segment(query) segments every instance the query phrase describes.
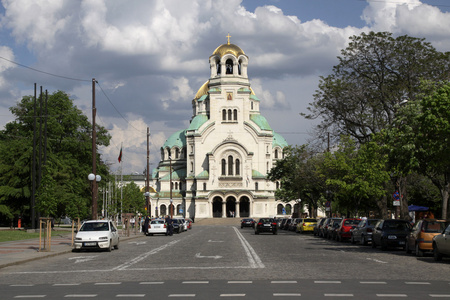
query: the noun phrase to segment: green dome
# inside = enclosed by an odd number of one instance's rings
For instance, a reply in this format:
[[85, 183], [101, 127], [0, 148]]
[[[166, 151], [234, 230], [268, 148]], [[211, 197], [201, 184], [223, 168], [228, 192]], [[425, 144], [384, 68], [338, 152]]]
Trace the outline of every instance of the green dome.
[[278, 146], [282, 148], [289, 146], [288, 145], [288, 144], [284, 138], [279, 134], [275, 132], [273, 132], [273, 139], [272, 146], [274, 147]]
[[167, 139], [163, 146], [163, 148], [167, 148], [168, 147], [170, 148], [177, 147], [181, 149], [182, 148], [186, 145], [186, 141], [185, 130], [181, 130], [175, 133]]

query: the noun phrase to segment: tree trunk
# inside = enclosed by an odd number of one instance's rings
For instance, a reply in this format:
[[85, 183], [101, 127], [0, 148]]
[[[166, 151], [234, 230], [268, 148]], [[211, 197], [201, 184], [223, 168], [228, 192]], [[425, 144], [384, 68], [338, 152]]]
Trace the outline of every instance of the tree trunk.
[[379, 199], [376, 202], [377, 205], [379, 209], [380, 215], [382, 219], [386, 219], [388, 218], [387, 201], [387, 195], [383, 196]]

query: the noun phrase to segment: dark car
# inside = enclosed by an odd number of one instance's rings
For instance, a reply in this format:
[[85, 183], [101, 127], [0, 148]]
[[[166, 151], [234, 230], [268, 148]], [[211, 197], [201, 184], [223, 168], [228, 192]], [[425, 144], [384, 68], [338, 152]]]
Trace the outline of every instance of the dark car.
[[314, 228], [313, 232], [314, 236], [320, 236], [320, 231], [324, 224], [326, 220], [326, 218], [323, 218], [319, 220], [317, 224]]
[[289, 219], [285, 218], [281, 219], [281, 222], [277, 223], [279, 224], [278, 227], [279, 229], [283, 229], [285, 225]]
[[342, 218], [332, 218], [328, 224], [326, 226], [326, 231], [324, 237], [330, 239], [335, 239], [336, 237], [336, 231], [339, 227]]
[[271, 218], [261, 218], [255, 225], [255, 234], [258, 234], [262, 232], [270, 232], [276, 235], [278, 230], [278, 227], [277, 222], [275, 219]]
[[297, 225], [298, 223], [302, 221], [302, 219], [300, 218], [294, 218], [289, 225], [289, 226], [288, 230], [291, 231], [296, 231]]
[[251, 218], [245, 218], [247, 219], [242, 219], [241, 222], [241, 228], [246, 227], [250, 227], [254, 228], [255, 222], [255, 220]]
[[379, 220], [380, 219], [362, 219], [362, 221], [352, 230], [351, 235], [351, 243], [355, 244], [355, 243], [359, 242], [362, 245], [367, 245], [369, 241], [370, 243], [372, 240], [372, 235], [373, 229], [375, 225]]
[[376, 248], [379, 244], [382, 250], [387, 250], [388, 247], [402, 247], [404, 250], [406, 246], [406, 237], [411, 230], [411, 226], [409, 222], [405, 220], [391, 219], [386, 220], [379, 220], [376, 224], [373, 230], [372, 239], [372, 248]]
[[286, 230], [288, 230], [290, 225], [293, 221], [292, 217], [291, 219], [290, 217], [283, 225], [284, 226], [279, 228], [281, 229]]
[[172, 222], [173, 228], [173, 232], [178, 233], [184, 232], [183, 231], [184, 221], [181, 219], [171, 219], [174, 221]]
[[339, 223], [338, 227], [335, 232], [336, 232], [336, 240], [340, 241], [347, 240], [351, 238], [351, 232], [361, 221], [361, 219], [357, 218], [345, 218]]

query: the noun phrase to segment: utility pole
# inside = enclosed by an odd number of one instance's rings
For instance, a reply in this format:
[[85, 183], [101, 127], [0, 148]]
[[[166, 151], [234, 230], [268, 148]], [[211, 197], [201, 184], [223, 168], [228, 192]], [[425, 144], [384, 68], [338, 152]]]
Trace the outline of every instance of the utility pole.
[[92, 181], [92, 220], [96, 220], [97, 218], [97, 185], [96, 176], [97, 178], [96, 169], [96, 125], [95, 120], [96, 116], [95, 97], [95, 85], [96, 81], [94, 77], [92, 80], [92, 137], [92, 171], [95, 177]]
[[149, 153], [150, 155], [149, 146], [149, 140], [150, 134], [149, 127], [147, 127], [147, 158], [146, 177], [146, 194], [145, 192], [146, 198], [146, 202], [147, 212], [151, 219], [151, 208], [149, 194]]

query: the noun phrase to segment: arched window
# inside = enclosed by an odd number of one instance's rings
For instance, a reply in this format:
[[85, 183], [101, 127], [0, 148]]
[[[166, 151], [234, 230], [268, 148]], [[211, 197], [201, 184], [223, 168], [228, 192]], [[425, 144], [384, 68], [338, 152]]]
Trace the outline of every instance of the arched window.
[[283, 206], [282, 204], [278, 204], [277, 207], [277, 215], [282, 215], [283, 213]]
[[277, 158], [278, 160], [278, 149], [275, 149], [275, 156], [274, 154], [276, 160]]
[[228, 156], [228, 175], [233, 175], [233, 158], [230, 154], [230, 156]]
[[178, 182], [176, 182], [175, 185], [175, 190], [178, 190]]
[[191, 173], [194, 172], [194, 164], [195, 163], [191, 162]]
[[241, 61], [239, 61], [238, 68], [238, 75], [241, 75]]
[[292, 213], [292, 208], [290, 204], [286, 204], [285, 211], [286, 209], [286, 214], [289, 215], [293, 214]]
[[179, 190], [182, 190], [182, 182], [180, 182], [179, 185]]
[[175, 158], [178, 159], [179, 157], [179, 152], [180, 152], [178, 148], [176, 148], [175, 153]]
[[216, 64], [217, 70], [217, 75], [221, 75], [221, 66], [220, 62], [217, 62], [217, 66]]
[[225, 109], [223, 109], [222, 114], [222, 120], [225, 121], [226, 121], [227, 113]]
[[164, 149], [161, 149], [161, 160], [164, 160]]
[[232, 119], [232, 111], [230, 108], [228, 111], [228, 120], [231, 121]]
[[237, 109], [234, 109], [233, 114], [234, 112], [234, 120], [237, 121]]
[[255, 185], [255, 191], [258, 191], [258, 182], [256, 182]]
[[251, 110], [253, 110], [254, 104], [253, 106], [253, 101], [251, 101]]
[[207, 189], [207, 184], [205, 183], [203, 183], [203, 191], [206, 191]]
[[222, 159], [222, 170], [221, 174], [223, 175], [226, 175], [226, 160], [224, 159]]
[[240, 175], [240, 160], [238, 159], [236, 159], [235, 166], [235, 173], [236, 175]]
[[171, 185], [171, 190], [175, 189], [174, 188], [174, 182], [172, 182]]
[[168, 158], [171, 159], [171, 150], [168, 148], [167, 147]]
[[269, 162], [267, 162], [266, 165], [266, 173], [270, 172], [269, 171]]
[[233, 61], [230, 59], [229, 58], [226, 62], [226, 74], [233, 74]]
[[276, 189], [279, 189], [280, 188], [280, 184], [277, 180], [276, 185]]

